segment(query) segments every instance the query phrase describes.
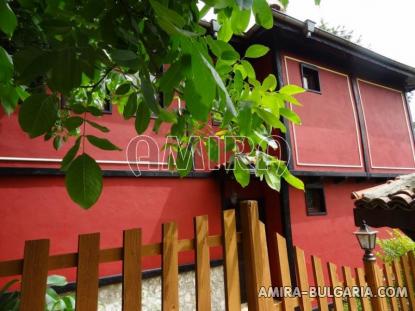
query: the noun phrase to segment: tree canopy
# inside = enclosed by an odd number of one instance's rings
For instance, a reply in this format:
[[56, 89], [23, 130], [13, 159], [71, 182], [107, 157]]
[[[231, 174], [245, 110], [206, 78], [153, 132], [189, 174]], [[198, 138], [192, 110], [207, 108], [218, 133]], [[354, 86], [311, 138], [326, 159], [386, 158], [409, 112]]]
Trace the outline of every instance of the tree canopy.
[[[250, 60], [266, 55], [270, 48], [258, 44], [252, 45], [241, 55], [229, 42], [233, 35], [242, 35], [249, 25], [251, 16], [255, 18], [256, 23], [267, 29], [273, 27], [273, 14], [265, 0], [207, 0], [199, 2], [195, 0], [174, 1], [164, 0], [22, 0], [13, 1], [0, 0], [0, 103], [7, 114], [13, 113], [20, 101], [21, 106], [18, 110], [20, 127], [32, 138], [42, 136], [57, 149], [66, 141], [73, 144], [63, 159], [61, 168], [65, 173], [66, 186], [71, 199], [84, 208], [90, 208], [98, 199], [102, 190], [102, 172], [95, 160], [83, 150], [86, 143], [105, 150], [120, 150], [120, 146], [116, 146], [105, 137], [109, 129], [91, 120], [89, 116], [101, 116], [103, 104], [107, 101], [112, 102], [125, 119], [135, 118], [135, 127], [138, 134], [144, 133], [150, 125], [150, 115], [156, 116], [152, 130], [157, 132], [162, 122], [171, 124], [169, 134], [178, 138], [170, 143], [178, 153], [175, 161], [169, 161], [172, 168], [177, 170], [181, 176], [186, 176], [192, 168], [191, 162], [197, 145], [203, 144], [211, 160], [217, 161], [216, 150], [219, 142], [208, 137], [213, 134], [219, 137], [243, 137], [249, 142], [249, 151], [238, 153], [237, 138], [226, 146], [228, 151], [236, 151], [232, 158], [235, 178], [243, 186], [248, 185], [252, 171], [272, 188], [279, 191], [281, 178], [297, 188], [303, 188], [302, 182], [288, 172], [286, 163], [268, 151], [277, 148], [274, 140], [268, 137], [276, 130], [286, 132], [282, 117], [296, 124], [300, 123], [299, 116], [285, 106], [285, 102], [300, 105], [293, 96], [304, 91], [299, 86], [287, 85], [277, 90], [277, 78], [271, 74], [259, 82]], [[200, 23], [202, 17], [212, 8], [216, 14], [220, 28], [217, 34], [210, 34]], [[213, 114], [220, 123], [218, 132], [213, 133], [205, 130]], [[185, 107], [179, 111], [169, 107], [174, 97], [185, 101]], [[98, 137], [88, 134], [83, 127], [86, 122], [103, 133]], [[196, 133], [205, 135], [195, 139], [190, 137]], [[61, 96], [65, 98], [66, 106], [60, 105]]]

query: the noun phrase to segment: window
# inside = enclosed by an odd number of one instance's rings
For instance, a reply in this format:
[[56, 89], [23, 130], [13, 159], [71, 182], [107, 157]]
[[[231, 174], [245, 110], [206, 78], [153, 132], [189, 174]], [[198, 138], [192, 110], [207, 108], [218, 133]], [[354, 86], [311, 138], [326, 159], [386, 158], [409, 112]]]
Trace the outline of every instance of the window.
[[325, 201], [324, 190], [322, 183], [313, 183], [311, 184], [306, 184], [305, 189], [305, 195], [307, 214], [309, 216], [326, 215], [327, 213]]
[[111, 114], [112, 112], [112, 104], [110, 100], [109, 99], [105, 99], [102, 105], [103, 113], [106, 114]]
[[314, 67], [309, 65], [301, 64], [301, 69], [303, 88], [309, 91], [320, 93], [321, 93], [321, 90], [319, 78], [319, 74], [318, 69]]

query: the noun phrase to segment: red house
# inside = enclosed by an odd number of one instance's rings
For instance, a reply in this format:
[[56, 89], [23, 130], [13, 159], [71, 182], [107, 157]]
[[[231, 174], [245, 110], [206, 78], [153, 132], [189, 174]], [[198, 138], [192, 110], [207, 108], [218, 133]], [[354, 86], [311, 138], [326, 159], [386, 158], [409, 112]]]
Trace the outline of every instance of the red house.
[[[157, 242], [161, 240], [161, 224], [173, 220], [179, 224], [179, 238], [190, 238], [193, 233], [192, 216], [208, 214], [210, 222], [210, 234], [220, 233], [221, 210], [238, 207], [238, 201], [246, 199], [259, 200], [260, 218], [265, 222], [269, 238], [274, 231], [283, 234], [291, 247], [295, 243], [307, 252], [342, 265], [357, 266], [361, 264], [361, 253], [352, 234], [354, 229], [352, 191], [370, 187], [390, 177], [415, 171], [414, 141], [406, 93], [415, 89], [415, 69], [394, 61], [314, 27], [311, 22], [302, 22], [277, 11], [273, 11], [277, 26], [270, 30], [253, 27], [245, 37], [235, 39], [235, 45], [241, 50], [253, 43], [261, 43], [271, 47], [271, 52], [254, 64], [263, 78], [273, 72], [278, 78], [279, 86], [290, 84], [302, 85], [307, 91], [298, 97], [303, 106], [293, 108], [302, 118], [302, 126], [287, 124], [289, 130], [283, 137], [287, 143], [283, 149], [293, 173], [304, 180], [306, 187], [305, 192], [293, 189], [284, 183], [280, 193], [272, 190], [264, 183], [254, 179], [248, 187], [243, 189], [223, 171], [194, 171], [188, 178], [182, 179], [176, 174], [166, 171], [166, 162], [163, 153], [146, 151], [158, 147], [150, 144], [135, 145], [142, 154], [142, 161], [131, 163], [142, 168], [141, 176], [135, 177], [128, 161], [132, 151], [127, 146], [136, 135], [133, 123], [129, 123], [110, 108], [99, 123], [112, 129], [107, 138], [122, 148], [124, 152], [104, 152], [89, 145], [87, 152], [94, 155], [104, 170], [104, 190], [99, 202], [88, 211], [82, 210], [71, 201], [65, 190], [63, 173], [59, 171], [59, 163], [67, 147], [57, 152], [41, 139], [32, 140], [19, 128], [16, 113], [9, 118], [0, 111], [0, 196], [2, 200], [0, 210], [0, 261], [22, 257], [24, 241], [30, 239], [51, 238], [51, 254], [76, 251], [78, 233], [101, 232], [101, 248], [119, 246], [122, 240], [122, 229], [142, 227], [144, 243]], [[100, 272], [103, 277], [117, 275], [122, 270], [118, 264], [102, 265]], [[160, 268], [160, 258], [153, 258], [143, 265], [148, 269]], [[185, 254], [179, 258], [182, 265], [194, 263], [193, 254]], [[148, 133], [161, 146], [164, 141], [163, 127], [158, 136]], [[75, 271], [60, 271], [73, 280]], [[216, 249], [214, 255], [220, 265], [221, 251]], [[87, 132], [93, 134], [96, 129], [89, 127]], [[271, 262], [276, 256], [270, 249]]]

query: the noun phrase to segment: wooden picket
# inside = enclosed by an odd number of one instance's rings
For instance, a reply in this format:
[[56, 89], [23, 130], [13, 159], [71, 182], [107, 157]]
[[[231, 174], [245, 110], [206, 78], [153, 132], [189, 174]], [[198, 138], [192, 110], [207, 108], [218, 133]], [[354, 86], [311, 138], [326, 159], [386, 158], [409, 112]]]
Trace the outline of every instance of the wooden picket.
[[[332, 263], [328, 263], [329, 276], [331, 285], [331, 287], [334, 291], [334, 288], [341, 287], [341, 284], [338, 277], [337, 271], [337, 267], [336, 265]], [[343, 301], [341, 297], [337, 296], [333, 298], [334, 304], [334, 310], [337, 311], [342, 311], [344, 310]]]
[[209, 248], [207, 240], [208, 238], [208, 220], [207, 216], [200, 216], [195, 218], [195, 233], [196, 239], [195, 243], [196, 271], [196, 302], [197, 310], [206, 311], [211, 310], [211, 302], [210, 295], [205, 294], [210, 292], [210, 263]]
[[76, 299], [76, 310], [80, 311], [97, 310], [99, 273], [99, 252], [100, 234], [98, 233], [80, 235], [78, 245], [78, 253], [77, 278]]
[[240, 309], [241, 304], [241, 300], [239, 287], [240, 285], [239, 272], [238, 257], [236, 227], [235, 210], [226, 210], [223, 214], [223, 228], [224, 262], [225, 296], [225, 301], [226, 311], [234, 311]]
[[[364, 288], [368, 285], [367, 284], [365, 277], [364, 270], [361, 268], [356, 268], [356, 274], [357, 284], [360, 288]], [[368, 311], [371, 310], [370, 302], [369, 298], [364, 296], [365, 297], [361, 297], [362, 310], [364, 311]]]
[[124, 311], [133, 311], [141, 309], [141, 299], [142, 283], [141, 277], [142, 275], [141, 260], [142, 236], [141, 229], [132, 229], [124, 231], [123, 242], [123, 283], [122, 287], [123, 293], [123, 298], [122, 302]]
[[[298, 283], [299, 289], [303, 292], [309, 292], [309, 284], [306, 265], [305, 255], [303, 250], [297, 247], [295, 247], [295, 259]], [[308, 295], [302, 295], [300, 298], [300, 304], [301, 310], [306, 311], [310, 311], [312, 310], [312, 306], [310, 298]]]
[[[76, 301], [76, 309], [82, 311], [98, 310], [98, 290], [99, 264], [122, 261], [122, 311], [142, 310], [142, 262], [144, 257], [149, 256], [162, 255], [162, 310], [179, 310], [179, 253], [185, 251], [195, 251], [196, 310], [208, 311], [212, 309], [211, 302], [210, 273], [210, 247], [223, 247], [224, 263], [225, 307], [227, 311], [241, 310], [241, 302], [238, 249], [242, 248], [243, 254], [245, 281], [249, 310], [260, 311], [290, 311], [298, 308], [302, 311], [310, 311], [317, 305], [321, 311], [335, 310], [343, 311], [346, 303], [349, 311], [357, 310], [359, 300], [363, 311], [411, 310], [415, 309], [415, 254], [411, 252], [390, 264], [383, 265], [383, 270], [373, 263], [365, 263], [365, 271], [361, 268], [338, 267], [332, 263], [326, 263], [329, 281], [326, 281], [321, 258], [311, 255], [312, 270], [307, 270], [307, 259], [303, 250], [295, 246], [294, 259], [297, 285], [300, 293], [310, 293], [310, 283], [326, 290], [357, 286], [364, 288], [368, 286], [376, 291], [381, 286], [407, 288], [409, 297], [372, 298], [366, 297], [348, 297], [347, 302], [337, 295], [329, 299], [323, 296], [312, 298], [307, 294], [277, 298], [260, 296], [260, 289], [269, 289], [273, 285], [283, 288], [293, 288], [286, 240], [280, 234], [274, 234], [270, 245], [275, 248], [278, 283], [272, 284], [265, 226], [258, 218], [258, 210], [256, 201], [246, 201], [241, 204], [241, 234], [236, 231], [235, 210], [227, 210], [223, 212], [222, 221], [223, 235], [209, 235], [208, 216], [199, 216], [194, 219], [194, 239], [178, 239], [178, 227], [173, 221], [162, 225], [162, 242], [152, 244], [143, 244], [141, 229], [124, 230], [122, 247], [100, 250], [100, 233], [79, 235], [78, 252], [73, 253], [49, 256], [49, 240], [26, 241], [23, 259], [0, 262], [0, 277], [21, 275], [21, 296], [20, 311], [44, 311], [47, 271], [66, 268], [77, 268]], [[309, 280], [309, 275], [313, 275], [313, 280]]]

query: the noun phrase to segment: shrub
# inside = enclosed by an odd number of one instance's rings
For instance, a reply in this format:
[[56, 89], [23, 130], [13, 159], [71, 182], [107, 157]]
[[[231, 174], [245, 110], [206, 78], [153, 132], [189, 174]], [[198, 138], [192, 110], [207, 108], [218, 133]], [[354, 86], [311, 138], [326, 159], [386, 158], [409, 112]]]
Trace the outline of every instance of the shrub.
[[[45, 309], [47, 311], [71, 311], [75, 310], [75, 298], [71, 295], [59, 295], [53, 287], [58, 287], [65, 286], [67, 282], [65, 277], [57, 275], [50, 275], [47, 279], [47, 286], [45, 300], [46, 304]], [[16, 311], [19, 309], [20, 297], [20, 292], [16, 291], [8, 292], [9, 288], [14, 284], [18, 283], [20, 281], [15, 279], [5, 284], [0, 290], [0, 311]]]
[[398, 258], [410, 251], [415, 250], [415, 242], [404, 234], [398, 229], [393, 229], [392, 231], [388, 231], [390, 238], [384, 239], [378, 239], [378, 244], [381, 250], [376, 254], [383, 262], [388, 263], [392, 262], [393, 260]]

